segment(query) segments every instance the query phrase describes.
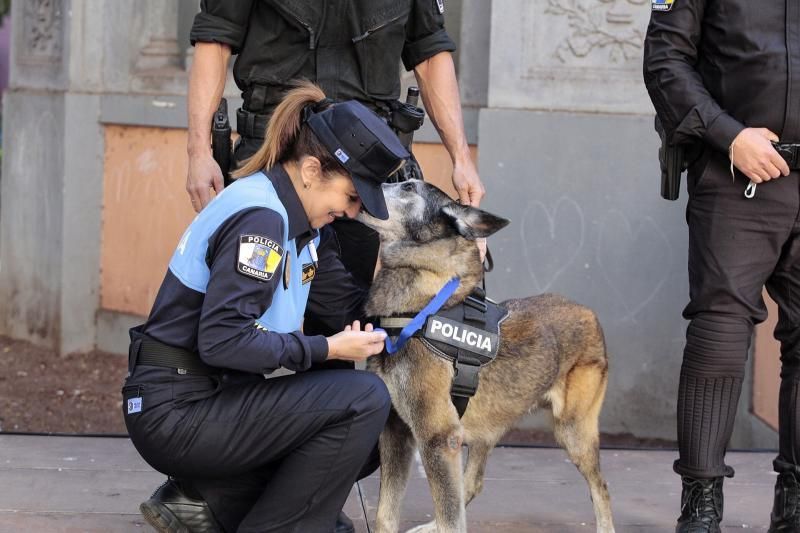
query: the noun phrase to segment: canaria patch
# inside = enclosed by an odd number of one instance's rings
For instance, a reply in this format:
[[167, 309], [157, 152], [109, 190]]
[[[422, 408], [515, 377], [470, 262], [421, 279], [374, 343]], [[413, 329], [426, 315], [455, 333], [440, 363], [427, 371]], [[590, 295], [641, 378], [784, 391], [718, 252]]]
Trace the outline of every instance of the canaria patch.
[[660, 11], [665, 12], [671, 10], [673, 6], [674, 0], [651, 0], [652, 4], [652, 11]]
[[237, 272], [260, 281], [269, 281], [276, 271], [284, 253], [283, 248], [275, 241], [265, 236], [259, 235], [240, 235], [240, 239], [238, 251]]
[[302, 265], [302, 284], [306, 284], [310, 282], [314, 279], [316, 269], [313, 263], [307, 263]]

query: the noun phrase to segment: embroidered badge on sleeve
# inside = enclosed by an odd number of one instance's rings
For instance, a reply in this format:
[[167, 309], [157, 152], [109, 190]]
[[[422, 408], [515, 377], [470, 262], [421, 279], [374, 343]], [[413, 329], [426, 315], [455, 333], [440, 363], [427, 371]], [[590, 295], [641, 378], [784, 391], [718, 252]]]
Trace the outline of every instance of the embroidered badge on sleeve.
[[652, 11], [661, 11], [663, 12], [670, 11], [673, 5], [674, 0], [652, 0]]
[[277, 242], [265, 236], [257, 235], [240, 235], [240, 239], [238, 251], [237, 271], [249, 277], [262, 281], [269, 281], [277, 269], [283, 256], [284, 250]]

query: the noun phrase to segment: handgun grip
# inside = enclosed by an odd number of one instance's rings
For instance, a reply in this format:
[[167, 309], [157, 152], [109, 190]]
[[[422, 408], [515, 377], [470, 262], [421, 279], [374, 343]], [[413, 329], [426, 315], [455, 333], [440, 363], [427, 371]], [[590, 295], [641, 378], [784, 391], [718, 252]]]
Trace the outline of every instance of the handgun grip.
[[224, 180], [227, 186], [229, 180], [229, 175], [231, 167], [232, 153], [231, 128], [227, 111], [227, 101], [223, 97], [212, 119], [211, 130], [211, 140], [212, 156], [221, 169]]
[[663, 160], [662, 169], [661, 194], [664, 199], [671, 200], [677, 200], [679, 196], [683, 160], [684, 158], [684, 149], [682, 145], [676, 145], [672, 146], [665, 146], [661, 148]]

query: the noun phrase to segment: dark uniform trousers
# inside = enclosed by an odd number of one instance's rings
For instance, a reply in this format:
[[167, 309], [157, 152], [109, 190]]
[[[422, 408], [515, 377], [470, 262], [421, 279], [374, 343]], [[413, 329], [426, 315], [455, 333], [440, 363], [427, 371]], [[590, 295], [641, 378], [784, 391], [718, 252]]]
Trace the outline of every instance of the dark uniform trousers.
[[383, 381], [372, 373], [353, 370], [336, 370], [303, 373], [267, 379], [260, 376], [226, 373], [211, 376], [180, 374], [174, 369], [137, 364], [123, 389], [124, 409], [131, 398], [141, 397], [141, 413], [125, 414], [126, 424], [133, 444], [145, 460], [156, 470], [179, 479], [205, 499], [225, 531], [256, 532], [330, 532], [361, 468], [373, 469], [364, 462], [374, 448], [390, 410], [390, 398]]
[[785, 177], [758, 185], [754, 199], [747, 199], [742, 195], [749, 180], [737, 171], [735, 182], [731, 177], [730, 162], [724, 154], [709, 149], [689, 170], [687, 218], [689, 229], [689, 268], [690, 302], [684, 311], [684, 317], [690, 320], [680, 379], [678, 403], [678, 422], [679, 458], [674, 467], [679, 474], [700, 478], [733, 475], [733, 470], [724, 464], [725, 450], [731, 434], [754, 325], [767, 319], [767, 311], [761, 294], [764, 286], [779, 306], [779, 317], [775, 335], [781, 344], [781, 380], [779, 410], [780, 440], [779, 456], [775, 462], [776, 470], [781, 471], [800, 464], [800, 297], [800, 181], [797, 170]]

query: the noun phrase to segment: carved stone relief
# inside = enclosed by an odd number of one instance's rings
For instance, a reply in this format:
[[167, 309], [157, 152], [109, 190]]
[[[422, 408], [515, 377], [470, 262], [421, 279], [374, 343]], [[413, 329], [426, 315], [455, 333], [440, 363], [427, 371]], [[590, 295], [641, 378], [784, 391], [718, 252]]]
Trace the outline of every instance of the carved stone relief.
[[489, 106], [532, 109], [600, 112], [651, 113], [652, 108], [641, 80], [641, 61], [644, 38], [651, 11], [650, 0], [502, 0], [503, 9], [497, 10], [499, 1], [493, 3], [490, 59]]
[[618, 63], [637, 58], [642, 45], [644, 32], [634, 25], [634, 6], [649, 5], [649, 0], [600, 0], [593, 3], [570, 0], [549, 0], [545, 14], [566, 19], [570, 33], [559, 42], [554, 53], [558, 59], [565, 63], [572, 57], [581, 58], [593, 53], [607, 54], [607, 59], [612, 63]]
[[650, 0], [545, 0], [529, 3], [526, 15], [531, 23], [524, 35], [524, 61], [527, 68], [590, 67], [638, 68], [647, 21], [650, 13]]
[[18, 59], [20, 63], [35, 64], [55, 64], [60, 62], [62, 53], [63, 33], [63, 13], [61, 0], [24, 0], [22, 19], [22, 45], [19, 51]]

